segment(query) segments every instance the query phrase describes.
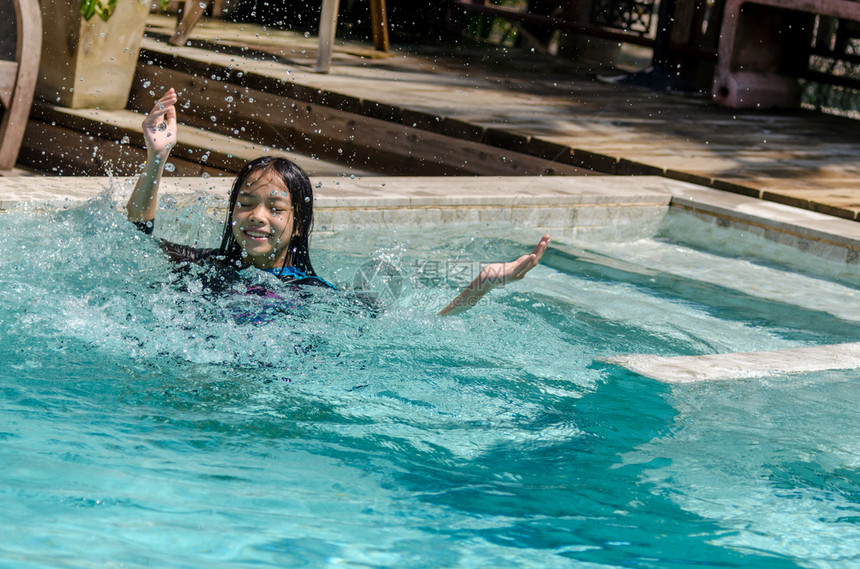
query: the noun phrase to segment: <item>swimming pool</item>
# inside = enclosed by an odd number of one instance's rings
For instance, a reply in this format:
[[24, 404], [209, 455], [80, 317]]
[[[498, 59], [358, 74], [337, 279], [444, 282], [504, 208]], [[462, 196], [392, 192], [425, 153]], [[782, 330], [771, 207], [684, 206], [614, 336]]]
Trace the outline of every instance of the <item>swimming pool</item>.
[[[536, 237], [527, 230], [505, 227], [454, 228], [380, 234], [363, 230], [316, 236], [311, 245], [318, 273], [346, 287], [369, 259], [400, 271], [400, 286], [379, 315], [338, 296], [321, 298], [259, 325], [231, 316], [248, 308], [244, 297], [207, 295], [198, 273], [176, 276], [149, 239], [128, 226], [105, 196], [66, 211], [0, 216], [0, 322], [3, 328], [0, 415], [0, 544], [4, 567], [70, 566], [249, 567], [675, 567], [843, 567], [858, 563], [857, 540], [860, 535], [860, 446], [854, 433], [860, 414], [860, 389], [856, 370], [766, 377], [740, 381], [668, 386], [599, 361], [620, 353], [681, 355], [779, 349], [860, 339], [856, 287], [689, 247], [670, 235], [624, 242], [578, 242], [554, 247], [528, 279], [494, 293], [464, 317], [441, 319], [432, 315], [479, 260], [514, 258]], [[203, 232], [183, 236], [205, 241], [218, 232], [215, 218], [206, 218]]]

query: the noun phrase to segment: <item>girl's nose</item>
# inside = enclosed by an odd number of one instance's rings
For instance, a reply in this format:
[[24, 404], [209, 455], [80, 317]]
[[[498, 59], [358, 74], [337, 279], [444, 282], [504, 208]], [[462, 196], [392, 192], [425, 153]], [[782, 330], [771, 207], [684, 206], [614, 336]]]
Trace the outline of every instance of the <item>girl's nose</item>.
[[261, 204], [252, 210], [249, 216], [250, 220], [262, 222], [265, 218], [266, 208]]

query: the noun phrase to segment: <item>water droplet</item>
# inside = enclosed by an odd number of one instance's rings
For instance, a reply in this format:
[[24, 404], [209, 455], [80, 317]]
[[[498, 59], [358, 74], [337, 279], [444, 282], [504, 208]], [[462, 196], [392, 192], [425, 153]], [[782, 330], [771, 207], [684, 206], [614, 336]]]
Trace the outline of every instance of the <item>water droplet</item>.
[[165, 122], [161, 122], [156, 125], [156, 130], [159, 131], [163, 132], [164, 131], [167, 129], [167, 123]]
[[309, 196], [305, 196], [304, 201], [307, 202], [305, 203], [310, 202], [311, 198]]
[[144, 81], [144, 83], [142, 85], [143, 88], [147, 88], [151, 85], [150, 81], [146, 80], [148, 81]]
[[130, 142], [130, 138], [127, 136], [123, 136], [120, 142], [122, 144], [129, 144]]
[[201, 155], [201, 160], [202, 162], [206, 162], [209, 158], [209, 154], [208, 153]]
[[316, 182], [318, 183], [314, 186], [317, 188], [321, 188], [323, 184], [321, 183], [323, 182]]
[[234, 101], [234, 98], [232, 96], [228, 96], [226, 99], [226, 102], [230, 103]]
[[203, 179], [207, 179], [210, 178], [210, 174], [207, 172], [203, 172], [201, 176]]
[[217, 117], [215, 115], [211, 115], [210, 118], [210, 119], [212, 122], [216, 122], [217, 121]]
[[171, 163], [166, 163], [164, 167], [164, 169], [168, 172], [174, 172], [175, 170], [175, 166]]

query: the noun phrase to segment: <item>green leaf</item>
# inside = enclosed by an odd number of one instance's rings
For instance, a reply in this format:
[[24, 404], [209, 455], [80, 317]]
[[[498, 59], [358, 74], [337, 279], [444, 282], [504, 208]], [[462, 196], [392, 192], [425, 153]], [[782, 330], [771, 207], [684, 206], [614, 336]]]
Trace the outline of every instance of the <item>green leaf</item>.
[[[94, 15], [98, 15], [103, 21], [108, 21], [116, 8], [118, 0], [81, 0], [80, 5], [80, 15], [88, 22]], [[160, 2], [163, 0], [157, 0]]]
[[104, 21], [108, 21], [108, 20], [115, 10], [117, 4], [117, 0], [107, 0], [107, 4], [104, 3], [104, 0], [100, 0], [99, 5], [103, 6], [103, 10], [98, 14], [100, 18]]
[[[104, 21], [108, 21], [114, 12], [116, 8], [118, 0], [80, 0], [80, 15], [88, 22], [93, 16], [98, 15]], [[166, 9], [171, 0], [155, 0], [162, 10]], [[137, 1], [143, 3], [142, 0], [128, 0], [131, 1]]]
[[95, 5], [99, 0], [81, 0], [80, 5], [80, 12], [82, 17], [88, 22], [95, 14]]
[[[118, 0], [80, 0], [80, 15], [88, 22], [93, 16], [98, 15], [104, 21], [108, 21], [114, 12], [116, 8]], [[155, 0], [162, 10], [166, 9], [170, 0]], [[144, 3], [140, 0], [127, 0], [130, 1], [138, 1]]]

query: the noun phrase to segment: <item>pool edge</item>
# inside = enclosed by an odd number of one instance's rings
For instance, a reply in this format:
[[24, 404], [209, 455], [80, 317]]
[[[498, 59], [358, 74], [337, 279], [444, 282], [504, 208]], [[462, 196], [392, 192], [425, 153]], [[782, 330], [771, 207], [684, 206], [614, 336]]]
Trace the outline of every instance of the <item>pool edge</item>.
[[[591, 231], [623, 237], [627, 226], [638, 225], [633, 237], [654, 231], [668, 211], [683, 212], [722, 227], [732, 227], [827, 260], [856, 265], [860, 262], [860, 223], [811, 211], [656, 176], [496, 177], [342, 177], [313, 177], [316, 194], [316, 228], [324, 232], [356, 227], [385, 229], [406, 226], [430, 227], [438, 225], [469, 223], [507, 223], [553, 233], [561, 238], [576, 238]], [[134, 179], [101, 177], [0, 177], [0, 212], [23, 208], [69, 208], [112, 188], [112, 197], [122, 202]], [[183, 200], [203, 194], [211, 195], [216, 208], [222, 206], [233, 178], [165, 178], [162, 193]]]

